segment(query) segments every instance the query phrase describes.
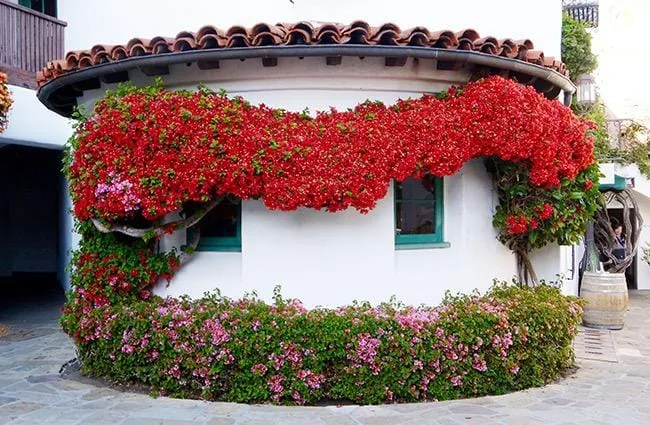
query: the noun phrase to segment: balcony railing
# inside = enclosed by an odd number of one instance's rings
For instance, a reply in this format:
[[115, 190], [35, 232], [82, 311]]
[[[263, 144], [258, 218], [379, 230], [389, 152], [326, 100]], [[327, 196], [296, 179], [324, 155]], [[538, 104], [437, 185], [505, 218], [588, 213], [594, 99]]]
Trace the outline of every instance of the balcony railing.
[[583, 2], [576, 1], [572, 2], [565, 2], [564, 9], [568, 15], [574, 19], [585, 23], [589, 26], [594, 28], [598, 27], [599, 21], [599, 8], [597, 2]]
[[48, 61], [63, 57], [64, 51], [64, 29], [67, 24], [60, 20], [4, 0], [0, 0], [0, 71], [8, 74], [10, 84], [29, 88], [36, 88], [35, 73], [46, 65]]

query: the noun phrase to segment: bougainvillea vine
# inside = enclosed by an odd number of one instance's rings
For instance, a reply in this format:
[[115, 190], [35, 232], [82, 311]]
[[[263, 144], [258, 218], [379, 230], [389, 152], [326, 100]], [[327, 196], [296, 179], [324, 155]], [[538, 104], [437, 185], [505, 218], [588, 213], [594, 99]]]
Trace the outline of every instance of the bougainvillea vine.
[[302, 207], [337, 211], [352, 207], [367, 213], [386, 193], [391, 179], [401, 181], [410, 176], [420, 177], [426, 173], [437, 176], [452, 176], [469, 160], [476, 157], [494, 157], [513, 162], [526, 164], [532, 185], [545, 188], [559, 187], [562, 178], [573, 179], [594, 161], [592, 143], [586, 138], [587, 126], [559, 102], [549, 101], [532, 89], [497, 76], [472, 83], [439, 97], [431, 96], [401, 101], [392, 106], [367, 102], [349, 111], [320, 112], [316, 116], [251, 105], [239, 98], [232, 99], [211, 91], [168, 91], [160, 87], [127, 90], [124, 94], [109, 94], [96, 105], [94, 115], [79, 127], [74, 142], [74, 157], [69, 172], [77, 217], [84, 220], [94, 217], [110, 221], [140, 217], [152, 222], [192, 201], [204, 203], [219, 195], [229, 194], [241, 199], [261, 198], [269, 209], [293, 210]]
[[13, 102], [10, 92], [7, 85], [8, 83], [8, 76], [4, 73], [0, 72], [0, 133], [5, 132], [7, 125], [7, 118], [9, 110]]
[[[573, 243], [583, 234], [586, 221], [596, 209], [598, 172], [594, 164], [593, 143], [588, 134], [590, 126], [557, 101], [548, 100], [533, 89], [499, 77], [491, 77], [433, 96], [398, 101], [391, 106], [369, 101], [343, 113], [334, 109], [313, 116], [248, 103], [204, 88], [197, 91], [167, 91], [160, 84], [142, 88], [124, 85], [98, 102], [91, 117], [80, 123], [72, 140], [73, 155], [67, 168], [77, 217], [82, 220], [92, 219], [101, 231], [118, 230], [133, 237], [153, 236], [196, 223], [208, 208], [187, 217], [186, 205], [213, 206], [222, 196], [262, 200], [269, 209], [291, 210], [306, 207], [333, 212], [353, 207], [365, 214], [386, 194], [390, 181], [412, 177], [453, 175], [471, 158], [484, 157], [494, 176], [501, 203], [493, 219], [501, 241], [520, 256], [520, 277], [529, 274], [536, 280], [526, 253], [550, 242]], [[164, 215], [178, 211], [186, 215], [185, 220], [161, 225]], [[139, 223], [141, 228], [128, 227], [127, 223]]]

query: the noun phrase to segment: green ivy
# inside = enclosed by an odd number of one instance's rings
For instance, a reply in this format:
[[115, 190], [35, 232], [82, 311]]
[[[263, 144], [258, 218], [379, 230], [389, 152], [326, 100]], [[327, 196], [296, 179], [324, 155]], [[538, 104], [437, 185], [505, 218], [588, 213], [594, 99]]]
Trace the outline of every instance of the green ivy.
[[578, 21], [564, 13], [562, 21], [562, 40], [561, 51], [562, 59], [569, 71], [569, 74], [572, 80], [576, 81], [579, 76], [588, 74], [597, 68], [597, 57], [592, 53], [591, 46], [591, 35], [588, 33], [586, 24]]

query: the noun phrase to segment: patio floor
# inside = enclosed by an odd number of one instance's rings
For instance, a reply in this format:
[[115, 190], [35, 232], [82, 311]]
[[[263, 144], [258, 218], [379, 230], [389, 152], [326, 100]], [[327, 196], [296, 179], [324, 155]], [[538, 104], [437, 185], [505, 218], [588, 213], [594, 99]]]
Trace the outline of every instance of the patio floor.
[[[384, 424], [487, 424], [650, 424], [650, 296], [650, 292], [631, 291], [630, 296], [631, 306], [624, 330], [601, 333], [598, 337], [586, 333], [577, 342], [579, 371], [559, 383], [506, 395], [473, 399], [431, 403], [373, 406], [281, 407], [262, 405], [244, 405], [163, 398], [155, 399], [143, 394], [119, 392], [88, 380], [64, 378], [59, 375], [60, 366], [74, 358], [73, 345], [60, 328], [56, 319], [60, 301], [32, 304], [21, 310], [0, 310], [0, 325], [7, 327], [7, 332], [0, 336], [0, 424], [45, 424], [122, 425], [155, 424], [175, 425], [188, 424], [223, 425], [312, 424], [316, 425], [355, 424], [379, 425]], [[599, 348], [606, 356], [597, 357]]]

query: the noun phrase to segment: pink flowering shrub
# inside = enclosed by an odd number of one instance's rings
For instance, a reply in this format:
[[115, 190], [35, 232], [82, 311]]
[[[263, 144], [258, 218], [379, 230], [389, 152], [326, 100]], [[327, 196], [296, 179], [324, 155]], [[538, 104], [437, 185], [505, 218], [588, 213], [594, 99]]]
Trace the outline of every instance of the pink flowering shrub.
[[251, 297], [236, 301], [211, 295], [199, 300], [151, 298], [127, 303], [96, 306], [86, 316], [68, 315], [63, 322], [66, 332], [75, 337], [84, 373], [122, 383], [137, 382], [149, 385], [155, 393], [173, 396], [244, 402], [270, 402], [280, 404], [311, 404], [321, 401], [351, 401], [362, 404], [450, 399], [500, 393], [541, 385], [557, 378], [573, 364], [572, 340], [583, 309], [577, 299], [562, 296], [558, 290], [547, 286], [531, 289], [499, 284], [485, 296], [448, 297], [441, 306], [413, 308], [386, 304], [375, 308], [364, 304], [332, 309], [305, 310], [296, 300], [284, 300], [277, 296], [273, 306]]

